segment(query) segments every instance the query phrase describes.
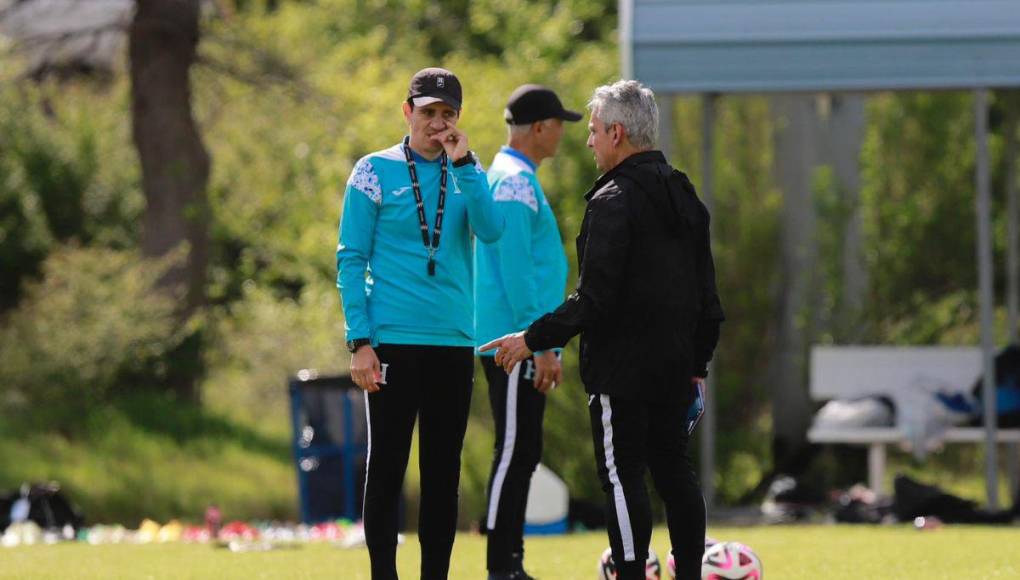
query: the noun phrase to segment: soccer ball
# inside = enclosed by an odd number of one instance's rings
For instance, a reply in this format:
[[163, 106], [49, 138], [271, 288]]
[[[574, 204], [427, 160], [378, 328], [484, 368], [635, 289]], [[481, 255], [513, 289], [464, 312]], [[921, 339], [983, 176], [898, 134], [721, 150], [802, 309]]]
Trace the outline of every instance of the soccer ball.
[[749, 547], [737, 542], [727, 542], [717, 544], [706, 550], [702, 563], [702, 580], [763, 580], [763, 569], [760, 559]]
[[[616, 580], [617, 576], [617, 571], [615, 563], [612, 557], [612, 553], [611, 548], [607, 548], [602, 554], [600, 560], [598, 570], [599, 576], [599, 580]], [[649, 547], [645, 570], [645, 576], [646, 580], [660, 580], [661, 576], [661, 567], [657, 555], [653, 549]]]
[[[676, 562], [671, 551], [667, 559], [667, 571], [670, 579], [676, 579]], [[706, 536], [704, 546], [706, 551], [710, 548], [718, 543], [718, 541], [710, 537]]]

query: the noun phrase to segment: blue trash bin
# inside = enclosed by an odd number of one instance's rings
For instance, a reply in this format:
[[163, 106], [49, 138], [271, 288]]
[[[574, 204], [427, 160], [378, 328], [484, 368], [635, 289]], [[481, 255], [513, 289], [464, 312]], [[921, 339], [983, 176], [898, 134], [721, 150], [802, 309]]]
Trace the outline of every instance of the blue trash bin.
[[366, 412], [364, 394], [348, 376], [320, 376], [313, 370], [302, 370], [288, 382], [292, 409], [293, 446], [297, 475], [301, 518], [304, 523], [311, 524], [343, 518], [357, 520], [361, 518], [363, 490], [368, 441]]

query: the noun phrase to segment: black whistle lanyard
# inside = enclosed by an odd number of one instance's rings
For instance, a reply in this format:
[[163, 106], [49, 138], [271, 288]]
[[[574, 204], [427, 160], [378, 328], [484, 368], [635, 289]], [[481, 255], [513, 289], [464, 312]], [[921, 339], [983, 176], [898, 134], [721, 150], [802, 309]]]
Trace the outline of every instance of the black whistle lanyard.
[[437, 213], [431, 243], [429, 239], [428, 228], [420, 185], [417, 174], [415, 162], [409, 144], [409, 137], [405, 137], [403, 144], [408, 169], [416, 202], [418, 216], [423, 242], [428, 253], [427, 271], [430, 276], [435, 276], [435, 254], [439, 246], [443, 219], [447, 187], [448, 170], [447, 165], [447, 156], [445, 152], [441, 155], [441, 167], [440, 186]]

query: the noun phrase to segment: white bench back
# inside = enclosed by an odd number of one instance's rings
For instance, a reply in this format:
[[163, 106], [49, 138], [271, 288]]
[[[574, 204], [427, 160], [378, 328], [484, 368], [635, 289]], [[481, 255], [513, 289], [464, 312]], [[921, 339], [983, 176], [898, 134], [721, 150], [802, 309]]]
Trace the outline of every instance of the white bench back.
[[937, 383], [947, 391], [963, 392], [969, 390], [982, 371], [982, 353], [979, 347], [953, 347], [823, 346], [814, 346], [811, 351], [810, 364], [810, 394], [816, 401], [837, 398], [854, 398], [877, 395], [888, 395], [900, 390], [908, 389], [917, 382]]

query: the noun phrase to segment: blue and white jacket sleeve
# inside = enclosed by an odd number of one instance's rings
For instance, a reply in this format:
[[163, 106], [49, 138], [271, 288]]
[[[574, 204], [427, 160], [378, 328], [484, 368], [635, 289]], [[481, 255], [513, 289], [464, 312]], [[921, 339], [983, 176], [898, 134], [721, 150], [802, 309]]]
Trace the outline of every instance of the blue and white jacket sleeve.
[[337, 282], [344, 314], [347, 340], [373, 337], [373, 330], [367, 307], [366, 275], [369, 257], [372, 252], [375, 226], [382, 199], [382, 191], [379, 180], [370, 161], [363, 157], [355, 166], [346, 186], [339, 229], [339, 241], [336, 254], [337, 262]]
[[504, 230], [504, 217], [497, 207], [490, 194], [486, 174], [481, 165], [477, 162], [452, 168], [452, 172], [459, 188], [467, 197], [467, 210], [469, 223], [476, 236], [484, 242], [489, 243], [497, 242]]
[[538, 215], [538, 203], [535, 187], [526, 175], [517, 174], [505, 177], [496, 184], [492, 197], [504, 215], [506, 225], [502, 236], [496, 245], [500, 275], [509, 304], [513, 313], [514, 327], [519, 330], [525, 329], [545, 312], [540, 310], [533, 265], [532, 231]]

